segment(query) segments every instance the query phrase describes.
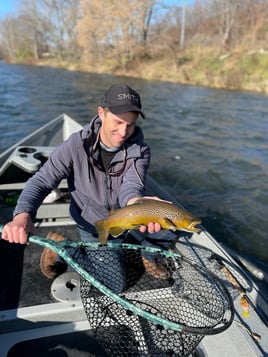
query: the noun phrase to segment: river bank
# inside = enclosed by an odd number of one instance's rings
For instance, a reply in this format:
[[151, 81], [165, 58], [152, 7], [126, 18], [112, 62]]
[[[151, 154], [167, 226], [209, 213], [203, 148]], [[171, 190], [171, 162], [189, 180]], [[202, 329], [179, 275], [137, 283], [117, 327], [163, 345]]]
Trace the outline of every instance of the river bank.
[[169, 56], [160, 57], [156, 58], [148, 57], [129, 62], [124, 66], [120, 65], [115, 61], [104, 61], [95, 65], [85, 65], [81, 63], [72, 63], [64, 61], [60, 61], [53, 58], [48, 58], [30, 62], [32, 64], [42, 66], [50, 66], [60, 68], [65, 68], [69, 70], [103, 74], [110, 74], [118, 76], [124, 76], [146, 80], [159, 81], [163, 81], [188, 85], [202, 86], [220, 89], [250, 91], [264, 94], [268, 94], [268, 52], [262, 49], [249, 51], [236, 51], [220, 54], [214, 49], [198, 51], [184, 51], [173, 57]]

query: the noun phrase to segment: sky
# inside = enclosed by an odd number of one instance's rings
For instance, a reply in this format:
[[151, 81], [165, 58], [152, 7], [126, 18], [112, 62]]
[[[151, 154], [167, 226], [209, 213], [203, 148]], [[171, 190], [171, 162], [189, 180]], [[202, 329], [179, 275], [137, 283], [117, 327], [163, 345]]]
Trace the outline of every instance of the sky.
[[[20, 1], [21, 0], [0, 0], [0, 19], [1, 19], [10, 14], [10, 15], [14, 12], [16, 12], [16, 9]], [[166, 0], [166, 3], [170, 5], [174, 5], [183, 4], [184, 1], [187, 4], [193, 3], [193, 0], [170, 0]]]
[[12, 14], [12, 12], [15, 12], [17, 4], [17, 0], [0, 0], [0, 19], [8, 15], [8, 14]]

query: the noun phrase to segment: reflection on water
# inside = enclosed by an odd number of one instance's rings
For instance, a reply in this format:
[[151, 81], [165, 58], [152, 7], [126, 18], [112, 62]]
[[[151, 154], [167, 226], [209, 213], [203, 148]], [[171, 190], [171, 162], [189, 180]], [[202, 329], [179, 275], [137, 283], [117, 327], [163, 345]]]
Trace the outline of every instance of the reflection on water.
[[204, 225], [217, 239], [247, 255], [268, 262], [268, 239], [267, 235], [268, 225], [267, 213], [268, 199], [268, 156], [267, 129], [268, 104], [267, 97], [258, 94], [222, 91], [205, 88], [139, 80], [126, 78], [66, 71], [61, 69], [8, 65], [0, 62], [0, 150], [3, 150], [46, 122], [64, 112], [84, 124], [95, 114], [104, 90], [115, 82], [126, 82], [141, 93], [147, 120], [138, 122], [143, 128], [146, 139], [152, 150], [152, 159], [150, 174], [167, 189], [187, 208], [202, 219]]

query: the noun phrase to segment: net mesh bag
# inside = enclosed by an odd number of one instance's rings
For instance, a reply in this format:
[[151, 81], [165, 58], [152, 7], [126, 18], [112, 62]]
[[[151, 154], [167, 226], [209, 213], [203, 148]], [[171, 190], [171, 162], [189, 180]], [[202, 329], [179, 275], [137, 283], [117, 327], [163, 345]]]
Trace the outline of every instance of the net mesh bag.
[[[111, 249], [109, 246], [100, 246], [95, 248], [83, 247], [76, 250], [75, 259], [88, 273], [107, 288], [105, 294], [101, 292], [86, 279], [82, 277], [80, 287], [83, 306], [95, 337], [108, 356], [188, 356], [194, 351], [204, 335], [222, 332], [230, 325], [233, 319], [233, 307], [231, 298], [227, 290], [220, 280], [212, 273], [188, 259], [178, 255], [176, 256], [164, 251], [151, 251], [149, 259], [144, 257], [143, 249], [132, 248], [130, 246]], [[119, 300], [114, 299], [115, 293]]]

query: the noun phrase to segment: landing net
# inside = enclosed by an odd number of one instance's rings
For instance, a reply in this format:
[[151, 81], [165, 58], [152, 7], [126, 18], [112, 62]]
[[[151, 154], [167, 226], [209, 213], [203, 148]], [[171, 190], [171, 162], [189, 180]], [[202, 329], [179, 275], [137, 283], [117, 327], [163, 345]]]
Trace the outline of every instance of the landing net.
[[[90, 326], [98, 343], [103, 352], [102, 356], [189, 356], [195, 349], [204, 336], [220, 333], [229, 327], [233, 320], [234, 312], [232, 300], [225, 286], [218, 277], [204, 267], [177, 253], [139, 245], [110, 243], [104, 246], [97, 243], [90, 243], [74, 242], [70, 240], [58, 241], [31, 235], [29, 241], [51, 249], [61, 256], [81, 277], [81, 297]], [[148, 264], [148, 257], [153, 260], [155, 264]], [[163, 268], [159, 275], [159, 267]]]
[[[126, 304], [116, 301], [108, 294], [103, 294], [85, 279], [81, 278], [81, 298], [90, 324], [94, 331], [95, 337], [109, 356], [187, 356], [193, 352], [203, 337], [224, 331], [231, 323], [233, 319], [233, 307], [231, 298], [226, 288], [217, 277], [206, 269], [177, 254], [150, 248], [151, 257], [158, 264], [144, 267], [143, 260], [144, 249], [139, 246], [123, 245], [117, 245], [115, 243], [111, 246], [100, 246], [94, 249], [87, 247], [78, 250], [74, 258], [82, 267], [110, 290], [115, 292]], [[157, 267], [164, 267], [166, 274], [159, 277]]]

